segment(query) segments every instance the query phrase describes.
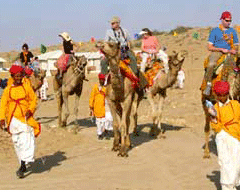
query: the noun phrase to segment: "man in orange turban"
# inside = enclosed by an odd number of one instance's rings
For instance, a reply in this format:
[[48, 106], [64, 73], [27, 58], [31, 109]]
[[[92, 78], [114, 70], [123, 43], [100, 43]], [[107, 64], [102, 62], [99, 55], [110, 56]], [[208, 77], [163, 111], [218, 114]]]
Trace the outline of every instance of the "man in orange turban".
[[34, 160], [35, 139], [40, 133], [41, 128], [39, 123], [33, 119], [33, 115], [35, 111], [37, 103], [37, 98], [32, 88], [29, 84], [23, 82], [24, 73], [24, 69], [20, 66], [13, 65], [10, 70], [13, 80], [12, 85], [8, 85], [5, 89], [2, 96], [1, 100], [0, 113], [0, 126], [3, 130], [5, 127], [5, 122], [7, 125], [7, 130], [12, 136], [13, 143], [17, 154], [18, 159], [21, 165], [19, 169], [16, 173], [19, 178], [23, 178], [26, 171], [26, 163], [33, 162]]
[[214, 84], [213, 90], [216, 96], [217, 102], [214, 106], [217, 113], [217, 117], [212, 117], [211, 126], [216, 133], [217, 133], [216, 137], [216, 141], [218, 154], [218, 160], [220, 167], [221, 177], [220, 182], [223, 190], [231, 189], [235, 189], [235, 187], [239, 185], [240, 175], [240, 104], [235, 100], [229, 100], [229, 94], [230, 86], [228, 82], [224, 81], [219, 81]]

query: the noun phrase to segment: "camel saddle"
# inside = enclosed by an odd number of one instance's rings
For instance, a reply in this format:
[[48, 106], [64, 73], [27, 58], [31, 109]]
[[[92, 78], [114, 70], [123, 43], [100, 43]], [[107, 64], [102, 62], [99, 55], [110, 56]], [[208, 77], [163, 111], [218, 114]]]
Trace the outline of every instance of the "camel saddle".
[[[227, 54], [223, 54], [219, 59], [217, 62], [217, 64], [215, 68], [214, 69], [213, 77], [212, 82], [212, 86], [214, 86], [214, 84], [218, 81], [222, 80], [223, 78], [223, 71], [222, 73], [223, 66], [227, 58]], [[205, 89], [207, 85], [207, 83], [205, 79], [205, 76], [204, 78], [201, 85], [200, 90], [203, 92]], [[204, 64], [204, 66], [205, 72], [207, 68], [209, 63], [209, 56], [205, 59]], [[234, 61], [236, 62], [236, 57], [234, 57]]]
[[159, 62], [155, 62], [154, 64], [153, 62], [152, 68], [146, 71], [144, 75], [148, 82], [148, 86], [151, 87], [154, 83], [156, 79], [160, 77], [163, 72], [164, 74], [164, 69], [163, 65]]

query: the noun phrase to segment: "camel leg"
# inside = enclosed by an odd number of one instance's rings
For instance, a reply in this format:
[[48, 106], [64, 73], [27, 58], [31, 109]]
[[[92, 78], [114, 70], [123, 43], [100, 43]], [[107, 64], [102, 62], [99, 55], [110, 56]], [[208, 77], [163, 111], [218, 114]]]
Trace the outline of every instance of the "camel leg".
[[165, 97], [160, 94], [159, 97], [158, 107], [157, 116], [158, 114], [157, 118], [158, 116], [157, 123], [158, 129], [160, 130], [159, 137], [162, 138], [166, 138], [164, 134], [162, 133], [164, 132], [161, 126], [161, 122], [163, 107], [164, 102], [165, 98]]
[[[127, 133], [126, 138], [126, 144], [125, 142], [126, 147], [128, 150], [131, 149], [132, 145], [131, 143], [129, 130], [130, 128], [130, 122], [132, 118], [131, 119], [130, 113], [131, 115], [131, 109], [126, 119], [126, 135]], [[137, 120], [135, 121], [131, 121], [135, 123], [136, 122], [137, 122]]]
[[205, 131], [205, 145], [204, 154], [203, 158], [210, 158], [209, 142], [210, 128], [210, 116], [209, 118], [208, 114], [205, 113], [206, 117], [205, 124], [204, 133]]
[[61, 87], [57, 81], [56, 77], [54, 77], [53, 80], [53, 87], [54, 91], [56, 94], [57, 103], [58, 107], [58, 126], [61, 127], [62, 121], [62, 109], [63, 101]]
[[63, 92], [63, 96], [62, 94], [63, 100], [63, 106], [64, 110], [63, 108], [64, 112], [61, 126], [64, 127], [66, 127], [67, 122], [67, 118], [68, 118], [70, 114], [68, 104], [68, 93], [67, 92]]
[[134, 99], [132, 105], [131, 112], [132, 112], [130, 116], [131, 117], [130, 122], [130, 128], [133, 128], [133, 133], [135, 136], [139, 136], [139, 131], [137, 129], [137, 122], [138, 116], [137, 111], [140, 101], [138, 94], [135, 94]]
[[83, 84], [79, 85], [77, 89], [79, 90], [76, 92], [75, 101], [75, 106], [74, 110], [75, 118], [75, 123], [74, 121], [75, 125], [78, 125], [78, 111], [80, 98], [82, 91], [82, 85]]
[[152, 94], [149, 92], [147, 98], [150, 104], [152, 109], [152, 113], [153, 125], [150, 131], [150, 136], [156, 136], [157, 132], [157, 112], [155, 106], [154, 99], [152, 98], [154, 98]]
[[58, 126], [61, 127], [62, 121], [62, 110], [63, 100], [62, 95], [60, 92], [56, 95], [58, 107]]
[[133, 100], [132, 98], [133, 94], [129, 94], [125, 99], [125, 101], [123, 103], [123, 108], [121, 122], [121, 147], [118, 156], [127, 157], [129, 157], [128, 156], [127, 152], [130, 145], [130, 137], [128, 131], [129, 133], [129, 128], [130, 116], [129, 116], [131, 112], [131, 108]]
[[119, 130], [120, 118], [122, 113], [122, 109], [120, 104], [112, 101], [111, 100], [107, 100], [109, 105], [110, 110], [113, 118], [113, 128], [114, 138], [112, 151], [118, 151], [120, 147], [120, 137], [121, 135]]

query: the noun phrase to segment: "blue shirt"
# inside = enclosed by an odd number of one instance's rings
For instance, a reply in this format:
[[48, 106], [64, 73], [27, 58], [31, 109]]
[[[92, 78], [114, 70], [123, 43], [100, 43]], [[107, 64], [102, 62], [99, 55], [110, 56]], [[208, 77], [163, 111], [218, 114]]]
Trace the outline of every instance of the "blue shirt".
[[233, 34], [233, 42], [236, 46], [238, 43], [238, 37], [236, 31], [232, 28], [228, 28], [227, 30], [221, 31], [222, 30], [218, 27], [216, 28], [214, 28], [211, 32], [209, 36], [209, 40], [208, 41], [214, 45], [214, 47], [227, 49], [230, 50], [231, 48], [230, 44], [227, 43], [223, 35], [223, 31], [226, 35], [227, 33], [230, 40], [231, 38], [231, 34]]

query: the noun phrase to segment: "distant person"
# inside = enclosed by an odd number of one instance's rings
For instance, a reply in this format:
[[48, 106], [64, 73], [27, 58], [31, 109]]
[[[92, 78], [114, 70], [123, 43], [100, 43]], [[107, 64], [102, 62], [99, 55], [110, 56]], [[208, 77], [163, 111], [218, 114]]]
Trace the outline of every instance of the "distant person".
[[48, 100], [47, 97], [48, 83], [46, 76], [43, 80], [43, 83], [39, 91], [40, 95], [41, 102], [42, 101], [47, 101]]
[[35, 57], [31, 65], [32, 70], [33, 69], [35, 74], [39, 73], [40, 69], [39, 58], [37, 57]]
[[27, 44], [25, 44], [27, 43], [23, 44], [22, 48], [22, 52], [20, 54], [20, 58], [21, 62], [24, 67], [29, 65], [33, 60], [33, 56], [34, 57], [32, 53], [32, 52], [29, 51], [29, 48]]
[[178, 71], [177, 82], [177, 86], [179, 89], [183, 89], [184, 87], [185, 76], [185, 72], [183, 68], [182, 67], [180, 71]]
[[7, 86], [5, 89], [1, 99], [0, 114], [0, 128], [6, 130], [5, 125], [7, 126], [7, 131], [12, 135], [12, 139], [13, 143], [18, 159], [20, 166], [16, 173], [19, 178], [23, 178], [24, 174], [27, 170], [26, 165], [27, 164], [34, 161], [35, 139], [40, 133], [41, 128], [39, 123], [34, 120], [33, 116], [36, 109], [37, 102], [37, 98], [32, 88], [28, 85], [22, 82], [24, 75], [24, 69], [20, 66], [14, 65], [9, 69], [13, 79], [13, 83], [11, 86]]
[[158, 58], [163, 61], [164, 65], [165, 72], [167, 73], [169, 69], [168, 64], [168, 57], [166, 53], [162, 50], [161, 49], [161, 45], [157, 37], [155, 35], [154, 37], [151, 30], [147, 28], [143, 28], [141, 32], [138, 34], [143, 36], [142, 40], [142, 44], [141, 48], [142, 52], [142, 61], [140, 67], [142, 72], [145, 72], [146, 64], [147, 64], [147, 60], [149, 57], [154, 58]]
[[212, 83], [212, 78], [215, 66], [217, 65], [217, 62], [222, 55], [225, 54], [237, 55], [238, 49], [238, 42], [239, 44], [237, 33], [234, 29], [230, 27], [232, 20], [232, 16], [230, 12], [226, 11], [222, 13], [220, 20], [221, 20], [221, 24], [217, 27], [212, 30], [209, 36], [208, 43], [208, 49], [211, 53], [209, 57], [209, 61], [205, 76], [206, 82], [207, 82], [207, 86], [203, 93], [205, 95], [209, 96], [211, 91]]
[[7, 83], [8, 79], [4, 79], [0, 78], [0, 99], [2, 95], [4, 90], [7, 85]]
[[220, 166], [220, 182], [223, 190], [236, 190], [236, 186], [240, 185], [240, 134], [240, 105], [238, 101], [229, 99], [229, 94], [230, 86], [228, 82], [224, 81], [219, 81], [214, 84], [213, 90], [216, 95], [217, 102], [214, 106], [214, 108], [209, 108], [209, 113], [211, 117], [211, 126], [216, 133], [216, 141], [218, 156], [218, 162]]
[[8, 79], [6, 78], [2, 79], [1, 77], [0, 80], [0, 88], [5, 89], [5, 88], [7, 85]]
[[63, 39], [63, 50], [64, 52], [58, 60], [57, 62], [58, 74], [60, 78], [62, 78], [62, 74], [66, 71], [69, 66], [72, 59], [74, 59], [74, 44], [72, 39], [67, 32], [64, 32], [58, 35]]
[[105, 127], [105, 95], [106, 89], [104, 85], [105, 79], [105, 75], [100, 73], [98, 76], [99, 82], [99, 84], [95, 84], [91, 92], [90, 99], [89, 98], [90, 115], [96, 118], [97, 131], [98, 139], [101, 140], [102, 140], [104, 136], [103, 134]]

